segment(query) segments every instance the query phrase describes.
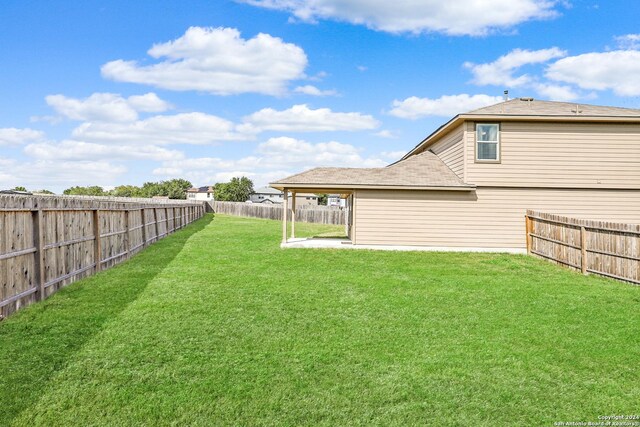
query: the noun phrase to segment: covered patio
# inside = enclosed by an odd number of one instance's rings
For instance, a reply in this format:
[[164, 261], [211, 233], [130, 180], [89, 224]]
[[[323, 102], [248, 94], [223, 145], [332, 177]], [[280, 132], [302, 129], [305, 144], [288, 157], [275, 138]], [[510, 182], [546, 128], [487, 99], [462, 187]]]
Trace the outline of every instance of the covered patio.
[[[328, 247], [332, 245], [352, 245], [351, 234], [352, 236], [353, 191], [346, 191], [343, 189], [330, 188], [286, 187], [274, 187], [283, 191], [284, 195], [283, 205], [282, 238], [281, 247]], [[343, 198], [347, 200], [346, 206], [345, 237], [327, 238], [298, 238], [295, 233], [296, 217], [296, 193], [330, 194], [328, 193], [339, 194]]]
[[[395, 209], [381, 209], [365, 199], [372, 194], [384, 193], [387, 200], [392, 202], [404, 194], [456, 192], [468, 194], [474, 192], [475, 186], [464, 183], [434, 152], [427, 151], [397, 162], [385, 167], [373, 168], [316, 168], [273, 182], [271, 187], [284, 191], [282, 235], [282, 247], [359, 247], [368, 246], [379, 248], [358, 236], [366, 230], [369, 234], [377, 229], [377, 225], [362, 226], [358, 220], [365, 221], [373, 215], [381, 214], [385, 216], [384, 228], [391, 229], [400, 221], [404, 221]], [[295, 233], [296, 215], [295, 194], [300, 192], [338, 194], [347, 200], [346, 208], [345, 239], [297, 239]], [[404, 249], [398, 241], [385, 242], [400, 250]]]

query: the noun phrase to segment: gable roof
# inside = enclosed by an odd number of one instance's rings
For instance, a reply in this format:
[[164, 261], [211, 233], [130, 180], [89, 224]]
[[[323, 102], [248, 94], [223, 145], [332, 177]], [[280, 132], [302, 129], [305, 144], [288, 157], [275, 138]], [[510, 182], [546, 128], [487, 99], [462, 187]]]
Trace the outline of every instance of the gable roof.
[[635, 109], [563, 102], [537, 100], [532, 98], [517, 98], [511, 100], [459, 114], [454, 117], [437, 129], [408, 152], [401, 160], [406, 159], [426, 148], [449, 131], [468, 120], [535, 121], [584, 122], [630, 122], [640, 123], [640, 109]]
[[259, 188], [257, 189], [251, 194], [260, 194], [275, 195], [279, 195], [283, 192], [267, 186]]
[[518, 98], [467, 112], [465, 115], [507, 115], [530, 116], [566, 116], [573, 117], [577, 116], [586, 117], [635, 117], [640, 118], [640, 110], [627, 108], [602, 106], [574, 103], [537, 100], [530, 98]]
[[490, 120], [547, 121], [570, 122], [578, 121], [589, 122], [621, 122], [640, 123], [640, 109], [601, 106], [562, 102], [534, 100], [533, 98], [518, 98], [457, 115], [441, 126], [417, 145], [400, 160], [384, 168], [338, 168], [324, 167], [312, 169], [274, 182], [269, 185], [275, 188], [304, 188], [317, 190], [352, 189], [360, 188], [473, 190], [475, 186], [465, 183], [434, 154], [427, 148], [435, 141], [468, 120]]
[[270, 185], [277, 188], [295, 187], [300, 188], [324, 188], [339, 189], [372, 188], [454, 189], [470, 190], [476, 187], [466, 184], [433, 153], [428, 151], [385, 167], [375, 168], [345, 168], [327, 167], [315, 168], [274, 182]]

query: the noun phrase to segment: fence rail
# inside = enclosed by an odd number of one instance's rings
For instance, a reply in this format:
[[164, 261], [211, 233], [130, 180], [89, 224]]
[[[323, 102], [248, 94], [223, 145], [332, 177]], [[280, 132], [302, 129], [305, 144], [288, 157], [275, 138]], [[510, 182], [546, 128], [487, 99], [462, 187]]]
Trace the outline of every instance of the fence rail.
[[146, 246], [202, 217], [205, 208], [202, 204], [176, 200], [159, 202], [152, 200], [129, 202], [125, 199], [53, 197], [1, 195], [0, 200], [0, 317], [4, 317], [21, 308], [49, 296], [68, 284], [101, 270], [109, 268], [123, 261]]
[[576, 219], [528, 210], [525, 217], [526, 223], [527, 252], [551, 260], [563, 265], [579, 270], [584, 274], [592, 273], [640, 285], [640, 225]]
[[[239, 216], [278, 220], [282, 220], [283, 209], [282, 205], [267, 205], [254, 203], [228, 202], [214, 201], [212, 205], [214, 212], [224, 214]], [[326, 224], [345, 225], [345, 210], [337, 207], [315, 206], [303, 205], [296, 208], [296, 222], [305, 222]]]

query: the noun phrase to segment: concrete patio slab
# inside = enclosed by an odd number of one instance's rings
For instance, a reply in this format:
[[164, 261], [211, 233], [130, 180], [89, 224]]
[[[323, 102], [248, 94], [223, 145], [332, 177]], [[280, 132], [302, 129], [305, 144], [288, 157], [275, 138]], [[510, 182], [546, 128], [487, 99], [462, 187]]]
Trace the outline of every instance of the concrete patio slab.
[[354, 249], [398, 251], [424, 251], [447, 252], [486, 252], [497, 253], [526, 254], [526, 249], [516, 248], [487, 248], [465, 247], [445, 247], [423, 246], [382, 245], [354, 245], [348, 238], [289, 238], [287, 242], [281, 244], [281, 248], [313, 248], [336, 249]]

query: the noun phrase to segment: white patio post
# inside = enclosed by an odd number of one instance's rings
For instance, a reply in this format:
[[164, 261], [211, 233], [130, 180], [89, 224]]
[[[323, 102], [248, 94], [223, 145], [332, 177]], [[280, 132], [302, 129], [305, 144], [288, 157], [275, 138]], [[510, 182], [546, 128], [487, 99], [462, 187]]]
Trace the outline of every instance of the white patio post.
[[283, 244], [287, 242], [287, 225], [288, 203], [288, 189], [284, 187], [283, 192], [284, 192], [283, 199], [283, 227], [282, 242]]
[[295, 238], [295, 231], [296, 211], [296, 192], [292, 191], [291, 212], [291, 239]]

